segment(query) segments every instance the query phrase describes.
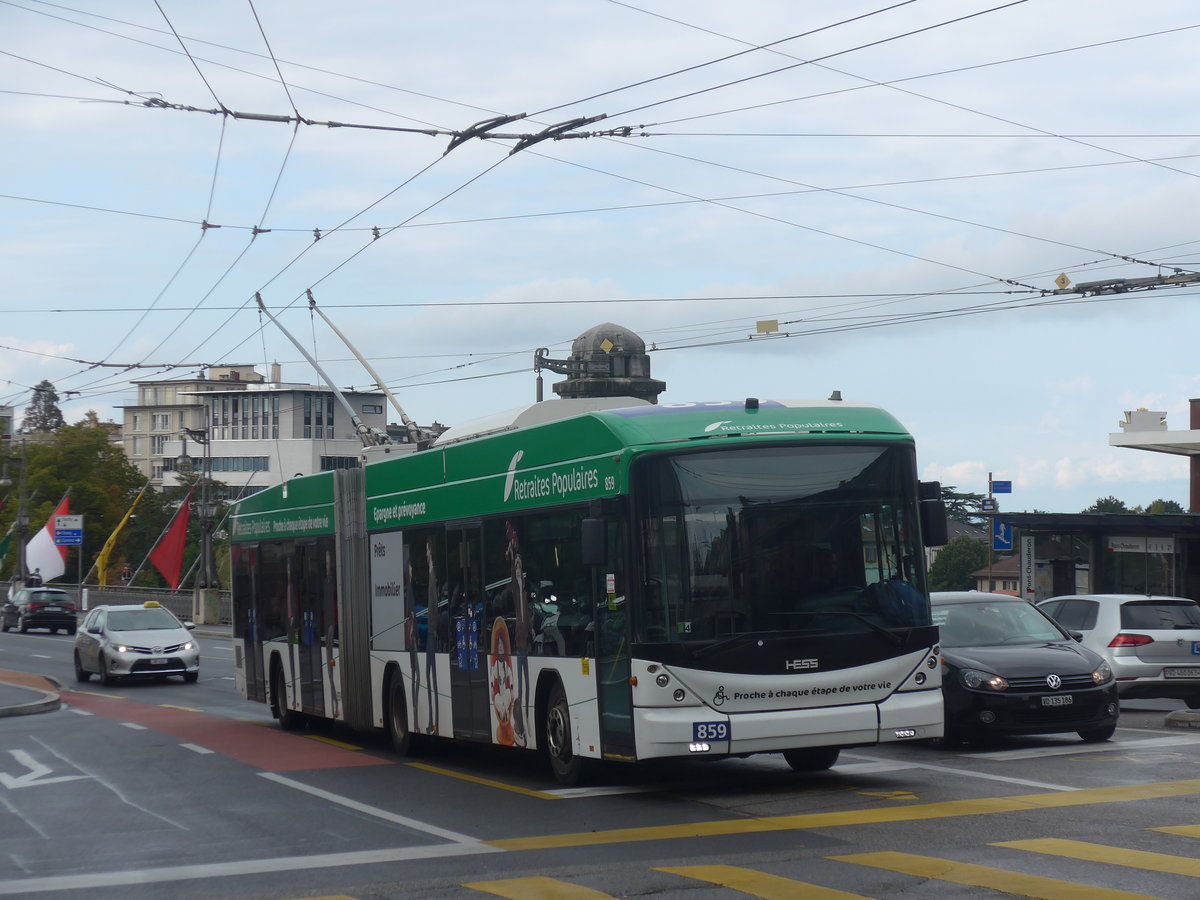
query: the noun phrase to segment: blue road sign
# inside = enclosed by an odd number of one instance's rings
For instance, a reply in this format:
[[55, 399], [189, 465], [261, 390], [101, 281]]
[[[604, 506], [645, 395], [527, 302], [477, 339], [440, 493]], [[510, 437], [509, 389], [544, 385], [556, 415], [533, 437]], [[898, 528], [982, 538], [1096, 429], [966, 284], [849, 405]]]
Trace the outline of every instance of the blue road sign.
[[1012, 483], [1010, 479], [1005, 481], [993, 481], [990, 483], [991, 487], [991, 493], [1012, 493]]
[[1013, 545], [1012, 525], [1000, 519], [992, 519], [992, 549], [996, 551], [1012, 551]]
[[82, 545], [83, 539], [83, 535], [82, 530], [72, 530], [58, 529], [55, 533], [55, 544], [61, 546], [75, 546]]

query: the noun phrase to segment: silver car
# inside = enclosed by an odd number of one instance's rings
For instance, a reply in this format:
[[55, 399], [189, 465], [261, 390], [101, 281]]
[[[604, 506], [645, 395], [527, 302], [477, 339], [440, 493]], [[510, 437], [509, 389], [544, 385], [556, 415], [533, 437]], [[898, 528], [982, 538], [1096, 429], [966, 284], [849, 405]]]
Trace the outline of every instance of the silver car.
[[1083, 644], [1101, 654], [1109, 663], [1116, 678], [1120, 696], [1124, 698], [1171, 698], [1184, 700], [1189, 708], [1200, 709], [1200, 605], [1187, 598], [1167, 596], [1120, 594], [1056, 596], [1036, 604], [1068, 631], [1081, 634]]
[[200, 656], [198, 644], [188, 631], [194, 625], [181, 623], [170, 611], [153, 600], [139, 606], [99, 606], [90, 611], [78, 630], [74, 650], [74, 667], [77, 681], [86, 683], [94, 672], [102, 684], [110, 685], [120, 678], [157, 678], [178, 675], [186, 682], [194, 682], [198, 679]]

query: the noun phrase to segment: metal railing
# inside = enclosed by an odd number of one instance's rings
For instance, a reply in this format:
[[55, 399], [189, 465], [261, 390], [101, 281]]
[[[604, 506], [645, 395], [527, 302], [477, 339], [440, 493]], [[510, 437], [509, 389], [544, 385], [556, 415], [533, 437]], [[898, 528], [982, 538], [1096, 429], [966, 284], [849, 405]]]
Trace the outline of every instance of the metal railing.
[[[81, 613], [98, 605], [142, 604], [151, 600], [158, 602], [182, 620], [192, 620], [198, 617], [196, 606], [198, 599], [190, 592], [173, 591], [165, 589], [131, 587], [122, 585], [101, 587], [94, 585], [84, 585], [82, 593], [78, 585], [54, 582], [45, 586], [64, 590], [76, 603]], [[207, 624], [232, 624], [232, 610], [231, 593], [227, 591], [209, 591], [216, 599], [216, 611], [217, 621], [207, 621]], [[10, 582], [0, 582], [0, 590], [4, 598], [8, 596]]]

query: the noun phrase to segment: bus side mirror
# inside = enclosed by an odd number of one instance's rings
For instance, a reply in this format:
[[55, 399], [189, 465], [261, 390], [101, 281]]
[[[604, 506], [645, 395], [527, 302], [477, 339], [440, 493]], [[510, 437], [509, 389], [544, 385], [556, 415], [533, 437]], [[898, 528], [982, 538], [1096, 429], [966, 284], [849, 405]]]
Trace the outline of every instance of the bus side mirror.
[[586, 518], [581, 521], [581, 561], [584, 566], [603, 566], [608, 562], [607, 544], [607, 523], [605, 519], [597, 518]]
[[942, 498], [940, 482], [920, 482], [918, 488], [918, 496], [921, 527], [924, 545], [928, 547], [942, 547], [948, 542], [948, 527], [945, 504]]

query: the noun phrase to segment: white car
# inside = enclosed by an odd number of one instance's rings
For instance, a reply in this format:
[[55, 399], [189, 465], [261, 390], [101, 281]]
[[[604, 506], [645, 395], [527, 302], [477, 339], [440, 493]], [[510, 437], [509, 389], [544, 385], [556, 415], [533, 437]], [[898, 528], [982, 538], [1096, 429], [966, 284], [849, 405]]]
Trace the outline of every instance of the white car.
[[1108, 661], [1116, 678], [1120, 696], [1131, 698], [1171, 698], [1184, 700], [1189, 708], [1200, 709], [1200, 605], [1188, 598], [1168, 596], [1125, 594], [1055, 596], [1036, 604], [1068, 631], [1082, 635], [1081, 643], [1100, 654]]
[[180, 675], [186, 683], [198, 680], [200, 657], [198, 644], [189, 632], [192, 623], [182, 623], [168, 610], [155, 601], [149, 601], [142, 605], [99, 606], [90, 611], [77, 632], [74, 650], [74, 667], [77, 681], [86, 683], [94, 672], [102, 684], [110, 685], [120, 678], [157, 678]]

